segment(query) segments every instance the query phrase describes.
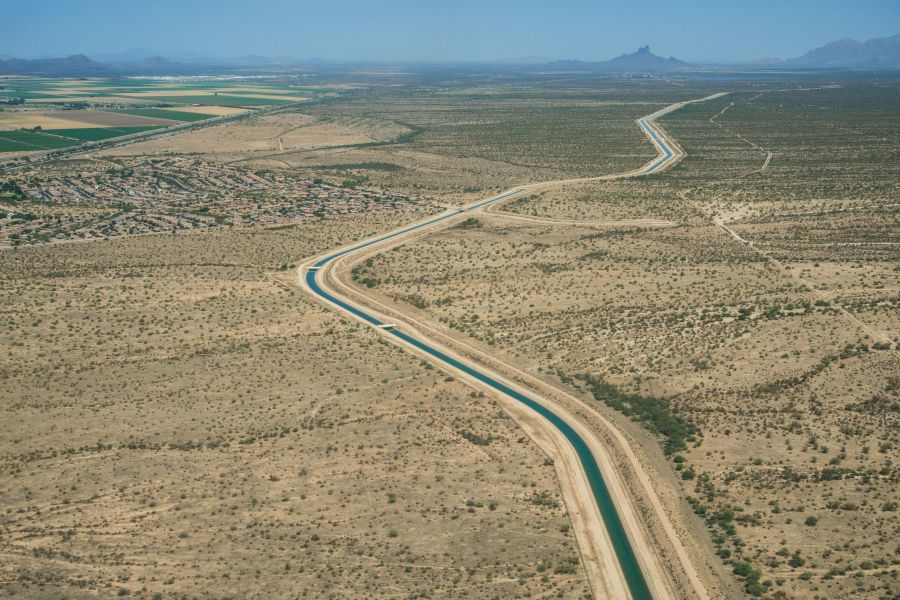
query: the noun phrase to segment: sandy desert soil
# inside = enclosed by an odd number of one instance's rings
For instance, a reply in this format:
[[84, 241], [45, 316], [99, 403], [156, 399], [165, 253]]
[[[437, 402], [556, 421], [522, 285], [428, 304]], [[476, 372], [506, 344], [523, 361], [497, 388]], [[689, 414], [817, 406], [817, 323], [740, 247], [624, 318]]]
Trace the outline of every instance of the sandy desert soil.
[[[162, 152], [185, 154], [203, 154], [224, 162], [245, 161], [287, 152], [325, 147], [365, 144], [376, 141], [382, 136], [393, 137], [394, 131], [380, 131], [338, 122], [323, 122], [309, 115], [297, 113], [285, 113], [255, 117], [239, 122], [212, 128], [207, 128], [161, 139], [139, 143], [107, 151], [102, 155], [109, 156], [151, 155]], [[278, 159], [274, 165], [284, 168], [284, 163]]]
[[3, 508], [1, 594], [27, 598], [112, 596], [116, 594], [257, 597], [392, 597], [400, 593], [464, 597], [543, 595], [582, 596], [588, 592], [551, 466], [498, 406], [355, 326], [310, 303], [277, 282], [284, 260], [391, 226], [387, 219], [360, 218], [273, 232], [143, 238], [2, 252], [6, 317], [3, 396], [18, 400], [4, 407], [0, 488]]

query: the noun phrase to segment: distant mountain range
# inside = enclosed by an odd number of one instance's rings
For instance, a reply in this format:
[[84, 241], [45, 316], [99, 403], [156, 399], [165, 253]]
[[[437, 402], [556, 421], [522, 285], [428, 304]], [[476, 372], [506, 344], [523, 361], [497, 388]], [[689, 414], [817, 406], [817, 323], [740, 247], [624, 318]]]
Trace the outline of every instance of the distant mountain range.
[[[91, 76], [134, 74], [178, 74], [223, 68], [279, 67], [329, 63], [320, 59], [297, 59], [249, 55], [237, 58], [221, 59], [200, 55], [182, 55], [166, 57], [142, 50], [131, 50], [118, 54], [102, 55], [91, 58], [82, 54], [60, 58], [20, 59], [0, 55], [0, 75]], [[790, 68], [821, 69], [870, 69], [889, 70], [900, 69], [900, 34], [861, 42], [847, 38], [833, 42], [812, 50], [797, 58], [782, 60], [768, 58], [746, 63], [744, 67], [784, 69]], [[636, 51], [605, 61], [558, 60], [554, 61], [532, 57], [499, 62], [503, 64], [574, 71], [633, 72], [668, 71], [697, 67], [673, 57], [665, 58], [652, 53], [649, 46], [643, 46]]]
[[152, 74], [189, 74], [232, 68], [250, 69], [256, 67], [270, 67], [293, 66], [324, 63], [329, 62], [318, 59], [309, 59], [299, 60], [281, 57], [274, 58], [254, 55], [250, 55], [234, 58], [215, 58], [198, 55], [187, 56], [180, 60], [174, 60], [162, 56], [131, 52], [127, 53], [103, 55], [93, 58], [80, 54], [59, 58], [21, 59], [10, 57], [0, 57], [0, 75], [68, 76], [72, 77], [89, 76], [106, 76]]
[[[866, 69], [895, 70], [900, 69], [900, 34], [889, 37], [871, 39], [862, 43], [848, 38], [833, 42], [809, 51], [802, 56], [786, 60], [769, 58], [753, 61], [744, 66], [756, 68], [764, 67], [782, 69], [795, 68], [818, 69]], [[546, 66], [560, 69], [622, 72], [631, 71], [664, 71], [681, 69], [694, 66], [673, 57], [665, 58], [653, 54], [648, 46], [643, 46], [633, 53], [622, 55], [608, 61], [592, 62], [573, 60], [566, 60], [550, 62]]]
[[83, 54], [78, 54], [63, 58], [54, 58], [30, 60], [14, 58], [0, 59], [0, 74], [13, 75], [102, 75], [108, 73], [108, 67], [92, 60]]
[[785, 66], [815, 68], [862, 68], [895, 69], [900, 68], [900, 34], [889, 37], [876, 38], [861, 42], [848, 38], [829, 43], [821, 47], [811, 50], [802, 56], [779, 63]]

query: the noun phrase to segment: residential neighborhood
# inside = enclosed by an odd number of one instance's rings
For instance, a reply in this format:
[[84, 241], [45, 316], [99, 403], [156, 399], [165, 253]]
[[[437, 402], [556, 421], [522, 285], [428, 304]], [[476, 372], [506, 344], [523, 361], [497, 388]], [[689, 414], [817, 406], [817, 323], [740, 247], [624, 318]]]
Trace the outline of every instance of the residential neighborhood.
[[0, 203], [0, 245], [16, 245], [153, 233], [163, 233], [228, 226], [245, 227], [260, 225], [276, 225], [360, 213], [398, 211], [410, 208], [422, 199], [352, 185], [352, 181], [341, 186], [318, 179], [301, 179], [279, 172], [257, 171], [186, 157], [160, 159], [80, 160], [62, 161], [22, 175], [15, 182], [24, 194], [24, 198]]

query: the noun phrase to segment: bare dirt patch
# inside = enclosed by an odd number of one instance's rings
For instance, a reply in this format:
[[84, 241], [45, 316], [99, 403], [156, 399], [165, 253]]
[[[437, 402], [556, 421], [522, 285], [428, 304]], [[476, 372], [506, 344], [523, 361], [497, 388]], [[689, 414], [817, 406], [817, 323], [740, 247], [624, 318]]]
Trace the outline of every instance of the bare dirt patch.
[[326, 147], [370, 143], [377, 140], [365, 130], [349, 124], [320, 122], [310, 115], [295, 113], [258, 116], [240, 122], [202, 129], [159, 140], [148, 141], [109, 151], [108, 155], [151, 154], [164, 150], [176, 153], [189, 153], [208, 154], [221, 161], [241, 160], [268, 155]]

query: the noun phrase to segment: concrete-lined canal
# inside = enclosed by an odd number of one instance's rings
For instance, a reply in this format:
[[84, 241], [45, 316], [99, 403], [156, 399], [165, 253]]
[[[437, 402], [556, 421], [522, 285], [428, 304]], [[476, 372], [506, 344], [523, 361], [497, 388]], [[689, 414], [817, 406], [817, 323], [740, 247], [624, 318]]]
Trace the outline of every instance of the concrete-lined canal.
[[[523, 192], [519, 190], [493, 197], [459, 210], [446, 213], [423, 222], [335, 252], [317, 260], [305, 271], [305, 282], [311, 292], [326, 302], [397, 338], [423, 352], [453, 372], [463, 374], [524, 405], [540, 415], [555, 427], [565, 438], [576, 452], [612, 545], [630, 595], [635, 600], [651, 600], [652, 596], [646, 579], [597, 461], [588, 444], [568, 422], [535, 399], [511, 387], [479, 368], [458, 360], [426, 341], [387, 324], [365, 310], [342, 299], [324, 289], [318, 282], [319, 271], [337, 259], [428, 227], [461, 214], [499, 202]], [[638, 123], [660, 152], [659, 157], [635, 174], [649, 174], [661, 169], [676, 157], [675, 152], [653, 126], [653, 116], [640, 119]]]

